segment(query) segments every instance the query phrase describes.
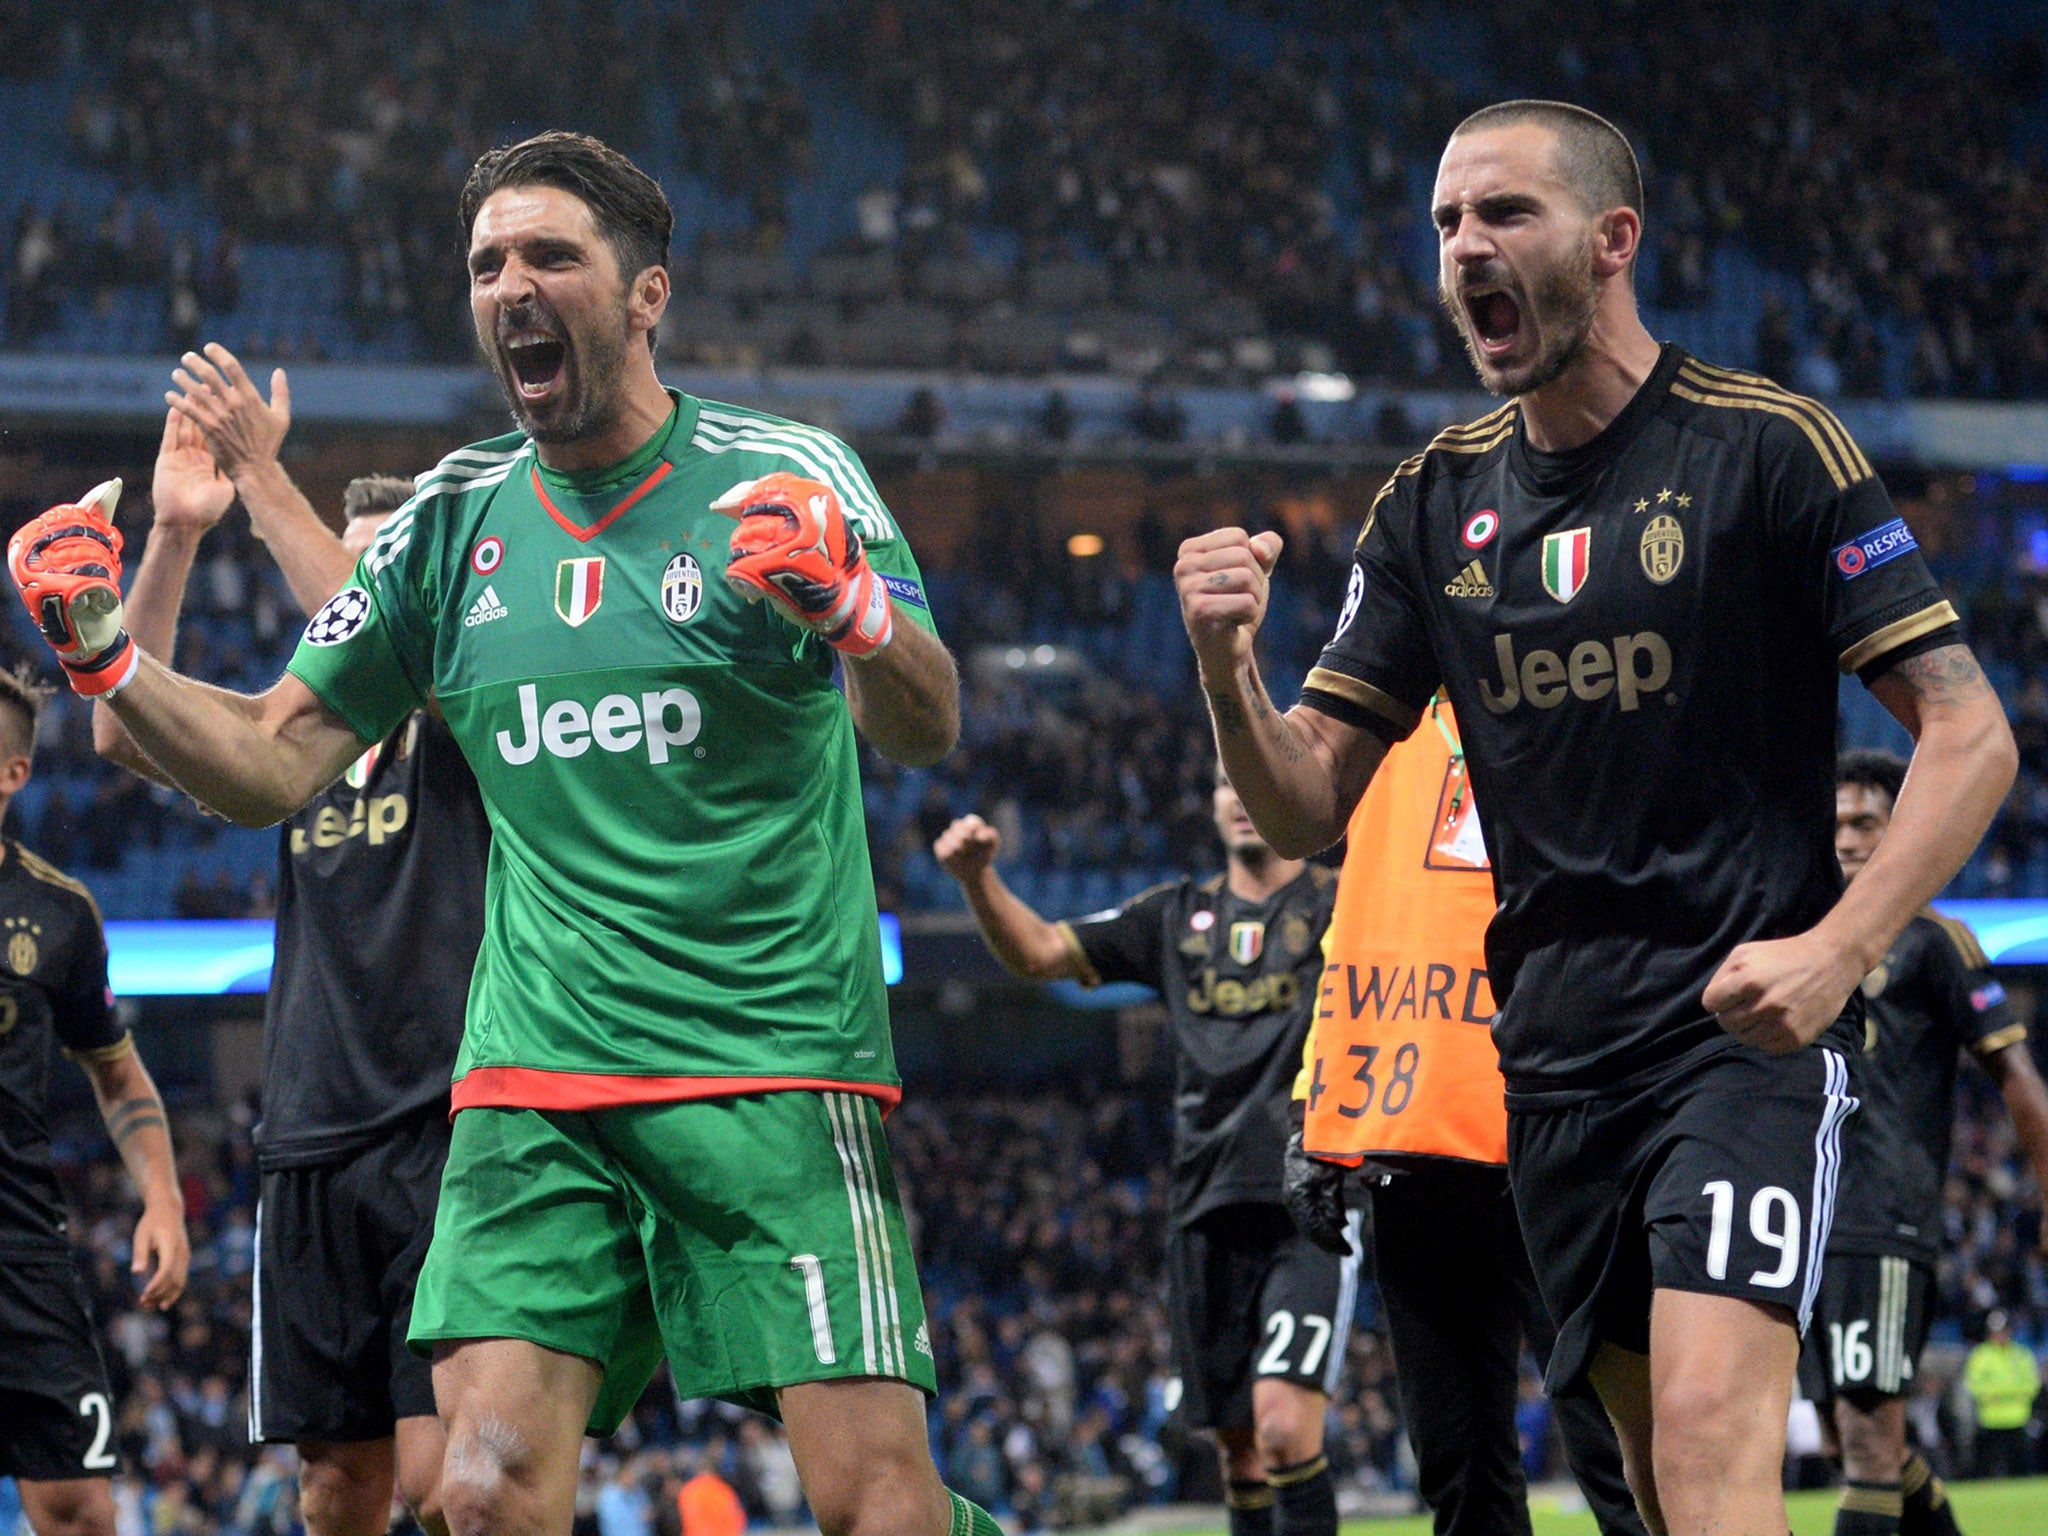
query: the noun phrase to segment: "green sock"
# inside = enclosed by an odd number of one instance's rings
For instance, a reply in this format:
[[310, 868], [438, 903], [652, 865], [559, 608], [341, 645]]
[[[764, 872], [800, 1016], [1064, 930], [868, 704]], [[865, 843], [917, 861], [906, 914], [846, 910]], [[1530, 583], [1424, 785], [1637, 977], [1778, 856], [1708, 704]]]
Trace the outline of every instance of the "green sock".
[[1002, 1529], [995, 1519], [979, 1506], [948, 1489], [952, 1512], [949, 1536], [1004, 1536]]
[[1834, 1536], [1898, 1536], [1903, 1506], [1901, 1484], [1878, 1484], [1849, 1480], [1843, 1486], [1834, 1527]]
[[1903, 1513], [1899, 1529], [1902, 1536], [1960, 1536], [1953, 1509], [1943, 1482], [1932, 1470], [1922, 1455], [1915, 1451], [1908, 1458], [1902, 1470]]

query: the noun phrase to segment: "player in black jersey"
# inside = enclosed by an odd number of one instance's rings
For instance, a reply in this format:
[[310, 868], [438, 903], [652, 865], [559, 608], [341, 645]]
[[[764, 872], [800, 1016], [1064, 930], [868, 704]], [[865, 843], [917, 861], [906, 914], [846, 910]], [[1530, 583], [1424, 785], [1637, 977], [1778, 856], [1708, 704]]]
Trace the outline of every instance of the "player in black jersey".
[[[130, 1036], [115, 1020], [102, 918], [89, 892], [10, 838], [0, 843], [0, 1476], [13, 1476], [35, 1536], [114, 1536], [115, 1411], [85, 1289], [68, 1237], [65, 1199], [51, 1166], [47, 1101], [53, 1049], [60, 1048], [85, 1069], [115, 1148], [145, 1200], [132, 1242], [131, 1270], [143, 1282], [139, 1302], [148, 1309], [167, 1311], [183, 1292], [190, 1255], [171, 1139], [163, 1105]], [[38, 714], [48, 695], [21, 669], [0, 673], [0, 815], [30, 777]]]
[[[1390, 741], [1406, 737], [1440, 684], [1456, 708], [1501, 902], [1487, 945], [1510, 1118], [1510, 1171], [1538, 1279], [1560, 1329], [1552, 1383], [1590, 1375], [1616, 1422], [1640, 1506], [1653, 1530], [1784, 1536], [1781, 1459], [1799, 1337], [1818, 1287], [1849, 1093], [1847, 1058], [1860, 1042], [1858, 984], [1977, 843], [2012, 779], [2016, 756], [2003, 713], [1878, 479], [1834, 416], [1758, 377], [1708, 366], [1652, 339], [1637, 314], [1631, 278], [1642, 228], [1640, 172], [1622, 134], [1581, 108], [1526, 101], [1485, 109], [1450, 137], [1434, 190], [1444, 298], [1485, 384], [1511, 402], [1403, 464], [1377, 498], [1357, 548], [1341, 622], [1295, 709], [1280, 717], [1259, 681], [1252, 648], [1280, 539], [1221, 529], [1185, 543], [1175, 572], [1228, 774], [1276, 850], [1293, 856], [1334, 841]], [[1837, 668], [1857, 673], [1918, 741], [1888, 840], [1845, 895], [1831, 845]]]
[[[267, 1005], [258, 1156], [261, 1172], [249, 1404], [251, 1439], [298, 1446], [302, 1512], [312, 1536], [382, 1536], [396, 1491], [429, 1529], [443, 1530], [437, 1488], [444, 1446], [428, 1364], [405, 1346], [415, 1280], [430, 1239], [449, 1135], [449, 1088], [480, 931], [488, 834], [477, 784], [443, 723], [420, 710], [280, 827], [276, 953]], [[168, 661], [194, 550], [239, 494], [300, 604], [313, 613], [340, 587], [379, 527], [411, 494], [411, 482], [386, 476], [349, 484], [339, 538], [318, 516], [276, 459], [289, 419], [289, 384], [278, 370], [267, 406], [226, 349], [187, 355], [156, 467], [154, 529], [125, 605], [136, 643]], [[95, 706], [99, 750], [146, 773], [150, 767], [111, 711]]]
[[[1845, 1130], [1840, 1195], [1812, 1325], [1801, 1360], [1801, 1381], [1835, 1439], [1845, 1476], [1836, 1536], [1936, 1536], [1956, 1530], [1940, 1481], [1906, 1443], [1904, 1405], [1928, 1331], [1930, 1293], [1942, 1235], [1942, 1187], [1948, 1167], [1957, 1061], [1965, 1048], [1997, 1082], [2040, 1189], [2048, 1190], [2048, 1097], [2019, 1022], [1973, 935], [1962, 924], [1929, 910], [1913, 918], [1861, 986], [1866, 1018], [1856, 1088], [1863, 1107]], [[1887, 752], [1845, 753], [1837, 772], [1835, 849], [1845, 876], [1853, 883], [1885, 837], [1908, 765]]]
[[980, 816], [958, 819], [938, 838], [934, 856], [960, 882], [989, 947], [1012, 973], [1032, 978], [1138, 982], [1158, 989], [1170, 1012], [1175, 1064], [1168, 1285], [1186, 1422], [1216, 1432], [1228, 1495], [1232, 1536], [1335, 1536], [1338, 1515], [1322, 1439], [1325, 1413], [1340, 1372], [1353, 1316], [1360, 1246], [1355, 1213], [1346, 1256], [1331, 1255], [1297, 1234], [1281, 1200], [1292, 1087], [1321, 979], [1321, 943], [1335, 901], [1335, 871], [1277, 856], [1255, 829], [1228, 781], [1218, 777], [1213, 815], [1229, 861], [1224, 876], [1159, 885], [1117, 908], [1069, 922], [1048, 922], [1010, 891], [993, 867], [1001, 838]]

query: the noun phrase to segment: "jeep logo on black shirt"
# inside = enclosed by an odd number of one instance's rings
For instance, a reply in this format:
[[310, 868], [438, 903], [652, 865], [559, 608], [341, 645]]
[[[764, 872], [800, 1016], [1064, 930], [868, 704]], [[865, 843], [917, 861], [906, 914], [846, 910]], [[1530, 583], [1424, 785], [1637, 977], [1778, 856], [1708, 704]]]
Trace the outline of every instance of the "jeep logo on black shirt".
[[1525, 701], [1537, 709], [1552, 709], [1570, 696], [1590, 703], [1614, 694], [1621, 712], [1637, 711], [1643, 695], [1655, 692], [1670, 683], [1673, 667], [1672, 649], [1660, 634], [1648, 632], [1614, 637], [1612, 647], [1600, 640], [1585, 640], [1574, 645], [1566, 658], [1551, 650], [1534, 649], [1517, 662], [1512, 635], [1502, 634], [1495, 638], [1495, 658], [1500, 674], [1499, 684], [1482, 677], [1479, 683], [1482, 702], [1493, 714], [1506, 714]]

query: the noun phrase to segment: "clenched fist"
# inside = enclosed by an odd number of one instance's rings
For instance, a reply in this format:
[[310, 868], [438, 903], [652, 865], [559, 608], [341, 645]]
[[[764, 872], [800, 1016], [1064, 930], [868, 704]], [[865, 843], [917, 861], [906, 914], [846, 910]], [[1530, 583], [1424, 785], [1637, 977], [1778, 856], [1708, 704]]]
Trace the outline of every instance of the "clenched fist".
[[1252, 653], [1254, 638], [1266, 612], [1271, 574], [1284, 543], [1273, 531], [1248, 536], [1244, 529], [1230, 526], [1191, 538], [1182, 543], [1174, 570], [1185, 625], [1205, 676], [1221, 678]]
[[954, 878], [964, 884], [978, 878], [1001, 852], [1001, 834], [979, 816], [970, 814], [955, 820], [942, 832], [934, 844], [933, 853], [936, 860]]
[[1782, 939], [1746, 943], [1736, 947], [1708, 983], [1701, 1000], [1724, 1030], [1770, 1054], [1787, 1054], [1810, 1044], [1838, 1017], [1851, 992], [1862, 979], [1862, 966], [1810, 932]]

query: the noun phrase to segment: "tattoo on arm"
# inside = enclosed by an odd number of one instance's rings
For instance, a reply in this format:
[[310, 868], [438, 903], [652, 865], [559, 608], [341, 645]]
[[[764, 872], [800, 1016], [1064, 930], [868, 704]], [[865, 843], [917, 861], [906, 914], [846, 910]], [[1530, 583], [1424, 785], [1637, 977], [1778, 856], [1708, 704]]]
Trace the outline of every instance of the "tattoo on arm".
[[139, 1096], [124, 1100], [107, 1108], [104, 1117], [110, 1137], [118, 1149], [125, 1149], [126, 1143], [140, 1131], [153, 1127], [168, 1130], [167, 1122], [160, 1099], [150, 1096]]
[[1277, 732], [1280, 751], [1289, 763], [1299, 763], [1305, 755], [1305, 748], [1295, 728], [1282, 716], [1276, 713], [1268, 697], [1261, 691], [1253, 696], [1253, 707], [1262, 725], [1270, 722]]
[[1210, 701], [1218, 729], [1222, 733], [1235, 735], [1244, 732], [1246, 720], [1243, 712], [1235, 700], [1227, 694], [1216, 693], [1210, 695]]
[[1989, 684], [1967, 646], [1957, 644], [1943, 646], [1905, 659], [1887, 671], [1886, 676], [1896, 678], [1908, 688], [1917, 700], [1930, 702], [1948, 702], [1976, 696], [1989, 688]]

